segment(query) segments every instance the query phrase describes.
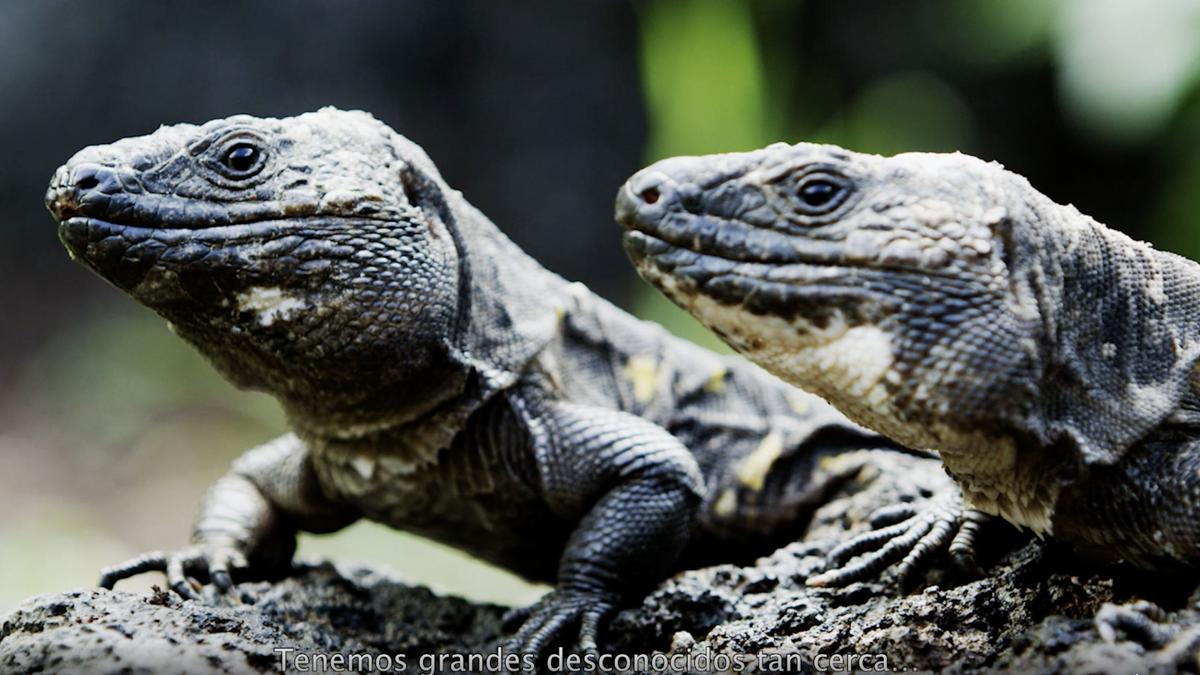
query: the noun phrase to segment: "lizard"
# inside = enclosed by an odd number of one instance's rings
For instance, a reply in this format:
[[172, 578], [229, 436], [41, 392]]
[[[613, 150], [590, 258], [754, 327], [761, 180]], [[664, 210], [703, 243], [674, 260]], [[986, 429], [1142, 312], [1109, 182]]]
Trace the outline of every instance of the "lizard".
[[829, 570], [806, 580], [812, 586], [840, 586], [872, 576], [892, 566], [905, 576], [946, 547], [963, 566], [973, 566], [974, 531], [992, 516], [1067, 544], [1092, 561], [1123, 561], [1151, 571], [1200, 567], [1200, 321], [1200, 265], [1112, 230], [1069, 205], [1059, 205], [1002, 165], [959, 153], [904, 153], [889, 157], [852, 152], [834, 145], [777, 143], [755, 151], [664, 159], [634, 174], [618, 191], [615, 210], [627, 253], [641, 275], [742, 354], [777, 375], [826, 399], [851, 419], [908, 446], [936, 451], [960, 492], [937, 498], [927, 509], [897, 508], [887, 527], [852, 538], [829, 553]]
[[270, 393], [285, 410], [289, 432], [240, 456], [203, 498], [188, 548], [149, 553], [102, 571], [102, 587], [143, 572], [163, 571], [175, 593], [190, 599], [204, 580], [227, 592], [237, 578], [290, 562], [298, 532], [332, 532], [364, 518], [439, 541], [553, 589], [532, 606], [514, 613], [508, 648], [533, 655], [574, 632], [577, 647], [594, 653], [605, 617], [678, 569], [766, 554], [802, 533], [810, 513], [877, 452], [905, 449], [857, 425], [815, 396], [801, 393], [736, 355], [720, 356], [664, 332], [540, 266], [446, 182], [422, 148], [367, 113], [328, 108], [280, 120], [239, 115], [202, 124], [165, 125], [152, 134], [83, 149], [56, 171], [44, 198], [70, 256], [160, 316], [235, 386]]

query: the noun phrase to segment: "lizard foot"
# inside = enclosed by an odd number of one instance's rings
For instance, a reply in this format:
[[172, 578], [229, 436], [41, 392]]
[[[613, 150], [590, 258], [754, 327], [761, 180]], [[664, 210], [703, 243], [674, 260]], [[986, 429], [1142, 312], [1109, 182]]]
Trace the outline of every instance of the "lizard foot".
[[120, 564], [105, 568], [101, 571], [100, 586], [111, 590], [118, 581], [146, 572], [165, 572], [170, 588], [185, 599], [197, 599], [196, 587], [189, 575], [206, 576], [222, 592], [228, 592], [233, 586], [231, 571], [248, 568], [245, 556], [237, 549], [227, 546], [193, 546], [183, 550], [174, 552], [157, 551], [143, 554]]
[[575, 625], [579, 625], [578, 646], [585, 655], [596, 655], [601, 622], [617, 608], [616, 598], [611, 595], [585, 591], [556, 589], [531, 606], [510, 611], [503, 620], [506, 625], [522, 624], [507, 644], [507, 651], [540, 657], [555, 639]]
[[897, 562], [896, 569], [902, 585], [918, 570], [924, 568], [932, 556], [947, 548], [957, 568], [973, 576], [981, 574], [975, 557], [975, 539], [980, 526], [992, 517], [981, 512], [964, 508], [959, 494], [947, 494], [930, 501], [926, 508], [919, 510], [908, 504], [899, 504], [878, 510], [871, 517], [872, 530], [857, 536], [831, 550], [827, 557], [830, 569], [807, 580], [806, 585], [816, 587], [838, 587], [877, 576], [885, 569]]

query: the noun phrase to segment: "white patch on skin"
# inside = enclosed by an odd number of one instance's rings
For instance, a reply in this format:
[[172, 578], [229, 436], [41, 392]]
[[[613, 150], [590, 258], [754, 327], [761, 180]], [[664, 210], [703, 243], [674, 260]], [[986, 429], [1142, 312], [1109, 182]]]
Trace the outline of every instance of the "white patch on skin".
[[824, 402], [818, 397], [798, 389], [789, 389], [786, 393], [787, 402], [792, 411], [798, 415], [804, 416], [810, 414], [813, 406]]
[[993, 206], [982, 213], [980, 220], [983, 224], [990, 226], [1000, 224], [1007, 216], [1007, 209], [1002, 206]]
[[725, 366], [721, 365], [710, 374], [704, 385], [704, 391], [713, 394], [719, 394], [723, 392], [725, 388], [725, 380], [728, 375], [728, 370]]
[[713, 513], [718, 516], [723, 517], [728, 517], [735, 514], [737, 505], [737, 498], [734, 489], [726, 489], [719, 498], [713, 505]]
[[590, 301], [591, 292], [586, 285], [580, 282], [572, 282], [567, 285], [567, 293], [576, 300], [585, 302]]
[[308, 143], [311, 139], [313, 135], [312, 128], [306, 124], [294, 124], [288, 126], [287, 133], [287, 137], [299, 145]]
[[373, 455], [357, 454], [351, 459], [350, 464], [359, 475], [364, 479], [369, 479], [375, 474], [376, 459]]
[[284, 293], [279, 287], [253, 287], [235, 297], [238, 311], [255, 313], [261, 326], [270, 326], [277, 320], [287, 320], [294, 312], [309, 307], [308, 302], [304, 298]]
[[1019, 495], [994, 488], [989, 490], [979, 490], [965, 481], [962, 486], [966, 504], [973, 509], [998, 516], [1012, 524], [1027, 528], [1038, 536], [1051, 536], [1053, 532], [1053, 514], [1059, 490], [1057, 485], [1047, 485], [1048, 491], [1044, 498], [1028, 500], [1013, 499]]
[[873, 407], [881, 408], [863, 418], [887, 418], [889, 397], [883, 383], [884, 376], [891, 370], [893, 355], [889, 335], [873, 325], [849, 327], [843, 315], [835, 313], [823, 329], [801, 318], [789, 321], [776, 317], [754, 315], [737, 306], [724, 305], [702, 294], [682, 293], [674, 278], [660, 273], [650, 264], [642, 271], [669, 296], [686, 304], [689, 312], [708, 326], [724, 334], [732, 346], [769, 371], [794, 384], [811, 388], [852, 416]]
[[[1137, 402], [1138, 410], [1148, 417], [1163, 418], [1170, 414], [1177, 407], [1177, 402], [1167, 388], [1154, 384], [1141, 385], [1131, 382], [1125, 386], [1125, 400]], [[1120, 454], [1116, 454], [1111, 458], [1115, 459]]]
[[336, 427], [324, 428], [322, 432], [332, 438], [342, 441], [354, 441], [389, 429], [401, 424], [395, 419], [386, 419], [376, 422], [340, 425]]
[[893, 363], [893, 353], [890, 336], [878, 327], [862, 325], [842, 330], [840, 335], [826, 342], [784, 351], [765, 346], [760, 350], [772, 363], [772, 368], [785, 372], [808, 375], [800, 378], [806, 381], [817, 377], [850, 397], [866, 401], [871, 406], [881, 406], [888, 396], [886, 389], [880, 385]]
[[659, 364], [654, 357], [646, 355], [631, 356], [623, 370], [624, 376], [630, 381], [636, 401], [644, 404], [653, 399], [658, 389], [659, 371]]
[[752, 453], [744, 458], [737, 467], [736, 474], [740, 484], [756, 492], [761, 490], [772, 465], [782, 454], [784, 447], [782, 433], [775, 429], [771, 429], [761, 440], [759, 444]]
[[1155, 303], [1161, 305], [1166, 303], [1167, 297], [1165, 292], [1164, 281], [1161, 269], [1156, 264], [1152, 269], [1152, 275], [1147, 284], [1146, 294], [1149, 299]]

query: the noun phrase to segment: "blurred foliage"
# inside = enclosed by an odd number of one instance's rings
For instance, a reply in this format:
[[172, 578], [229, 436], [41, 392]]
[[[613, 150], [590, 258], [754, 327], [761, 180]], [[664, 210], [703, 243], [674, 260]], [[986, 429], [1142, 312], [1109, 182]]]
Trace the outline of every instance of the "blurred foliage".
[[810, 140], [864, 149], [881, 154], [892, 154], [915, 150], [944, 152], [970, 147], [973, 133], [971, 116], [967, 105], [957, 93], [943, 81], [925, 71], [899, 73], [882, 78], [863, 89], [834, 120], [811, 134]]
[[1051, 41], [1061, 3], [1047, 0], [974, 0], [968, 3], [957, 0], [941, 0], [927, 5], [923, 19], [931, 28], [932, 37], [962, 61], [979, 69], [1002, 69], [1044, 60]]
[[[640, 5], [641, 66], [650, 130], [646, 161], [677, 155], [754, 149], [771, 141], [773, 130], [768, 120], [768, 91], [750, 3], [726, 2], [719, 0], [659, 0]], [[638, 280], [633, 297], [634, 313], [665, 325], [670, 331], [713, 349], [728, 352], [728, 348], [689, 315], [674, 306], [647, 284]]]
[[[609, 167], [675, 155], [752, 149], [777, 140], [833, 142], [870, 153], [959, 150], [1002, 161], [1059, 201], [1070, 201], [1106, 223], [1200, 260], [1200, 0], [924, 0], [913, 2], [650, 0], [637, 3], [637, 44], [649, 134], [642, 158], [605, 159]], [[67, 278], [33, 305], [62, 317], [45, 323], [34, 353], [0, 392], [0, 492], [8, 497], [0, 518], [0, 611], [27, 595], [94, 583], [96, 568], [144, 550], [183, 545], [200, 494], [239, 452], [284, 430], [278, 406], [262, 395], [236, 392], [151, 314], [109, 290], [82, 304], [68, 287], [77, 277]], [[301, 553], [378, 562], [446, 591], [499, 602], [525, 602], [540, 590], [439, 546], [368, 523], [331, 536], [302, 538]], [[705, 346], [726, 350], [711, 334], [620, 265], [606, 278], [629, 281], [628, 307]], [[492, 69], [478, 87], [493, 99], [447, 123], [431, 113], [408, 118], [434, 137], [437, 125], [492, 124], [491, 109], [526, 119], [512, 104], [502, 61], [486, 60]], [[566, 238], [616, 234], [604, 221], [563, 228], [556, 219], [530, 232], [540, 250], [558, 250]], [[37, 62], [0, 21], [0, 50], [13, 52], [0, 82], [16, 81], [14, 68], [36, 68]], [[509, 206], [558, 195], [505, 167], [497, 192], [526, 188]], [[431, 77], [444, 79], [475, 46], [462, 36], [459, 53], [420, 54], [440, 64]], [[509, 166], [523, 145], [511, 135], [512, 150], [488, 159], [481, 172]], [[547, 146], [541, 121], [513, 126]], [[577, 96], [559, 80], [545, 86], [544, 98]], [[37, 116], [42, 90], [13, 99]], [[480, 163], [471, 153], [459, 159], [453, 179]], [[374, 85], [370, 100], [383, 106], [390, 93]], [[615, 185], [588, 184], [607, 198]], [[604, 87], [634, 86], [632, 81], [603, 80]], [[422, 6], [435, 19], [440, 11], [433, 2]], [[617, 106], [609, 116], [639, 114]], [[146, 587], [155, 578], [142, 578], [129, 587]], [[379, 69], [403, 66], [380, 60]], [[502, 225], [521, 221], [515, 212]]]
[[1125, 143], [1148, 142], [1168, 124], [1186, 94], [1195, 87], [1200, 61], [1200, 4], [1194, 0], [1163, 0], [1150, 4], [1127, 0], [1063, 0], [1056, 31], [1055, 52], [1068, 111], [1078, 119], [1088, 132]]
[[767, 92], [750, 3], [684, 0], [662, 0], [643, 5], [641, 15], [641, 60], [645, 96], [650, 122], [650, 135], [647, 154], [652, 159], [675, 155], [751, 149], [764, 144], [772, 136], [766, 120]]

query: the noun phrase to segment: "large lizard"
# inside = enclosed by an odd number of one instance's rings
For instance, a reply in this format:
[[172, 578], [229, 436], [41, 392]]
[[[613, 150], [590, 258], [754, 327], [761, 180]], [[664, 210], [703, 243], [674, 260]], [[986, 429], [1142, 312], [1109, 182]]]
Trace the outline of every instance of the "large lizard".
[[[1073, 208], [1052, 202], [1016, 173], [963, 154], [904, 154], [886, 157], [855, 153], [834, 146], [775, 144], [752, 152], [666, 159], [635, 174], [619, 191], [616, 208], [627, 251], [643, 276], [739, 351], [766, 369], [825, 398], [852, 419], [912, 447], [935, 449], [961, 489], [962, 500], [942, 502], [882, 530], [854, 538], [830, 554], [834, 569], [808, 580], [811, 585], [841, 585], [874, 574], [895, 561], [908, 573], [952, 538], [977, 528], [981, 512], [1065, 541], [1088, 553], [1156, 569], [1200, 566], [1200, 320], [1200, 265], [1111, 230]], [[970, 562], [970, 535], [951, 552]]]
[[510, 646], [534, 654], [577, 624], [580, 647], [593, 652], [604, 616], [676, 570], [714, 560], [750, 559], [801, 534], [810, 511], [873, 452], [896, 444], [851, 423], [835, 410], [735, 357], [720, 357], [665, 333], [540, 267], [444, 181], [424, 151], [366, 113], [326, 110], [285, 119], [243, 117], [164, 127], [151, 135], [83, 149], [56, 173], [45, 199], [71, 256], [160, 315], [234, 384], [274, 394], [287, 413], [291, 432], [245, 454], [205, 497], [189, 549], [151, 553], [103, 572], [104, 587], [143, 571], [162, 570], [177, 593], [194, 598], [191, 576], [227, 590], [238, 575], [290, 560], [297, 531], [329, 532], [363, 517], [428, 536], [555, 589], [528, 611]]

